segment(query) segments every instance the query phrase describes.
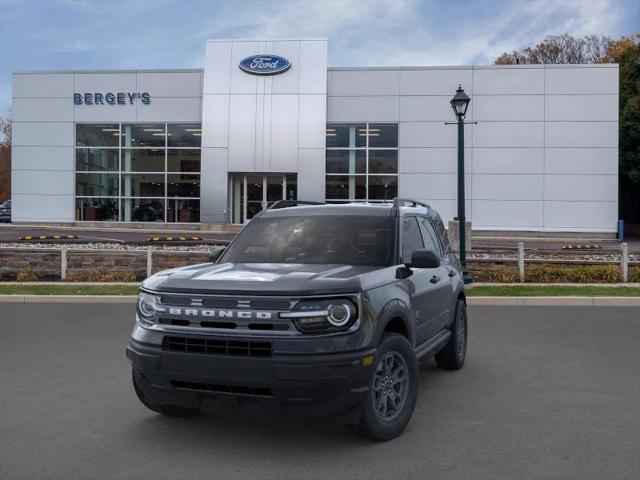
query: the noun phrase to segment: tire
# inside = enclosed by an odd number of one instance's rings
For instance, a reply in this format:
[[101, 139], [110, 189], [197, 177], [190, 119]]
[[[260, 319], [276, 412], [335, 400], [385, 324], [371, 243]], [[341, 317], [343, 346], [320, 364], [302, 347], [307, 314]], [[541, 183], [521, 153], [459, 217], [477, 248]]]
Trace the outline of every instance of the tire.
[[[355, 429], [358, 434], [377, 441], [388, 441], [400, 435], [408, 424], [414, 410], [418, 393], [418, 363], [412, 346], [406, 338], [398, 334], [390, 333], [384, 335], [377, 352], [371, 375], [368, 394], [364, 402], [362, 416]], [[395, 375], [401, 376], [395, 383], [386, 383]], [[387, 371], [394, 372], [399, 372], [394, 375], [385, 375]]]
[[463, 367], [466, 358], [468, 330], [467, 325], [467, 321], [466, 304], [463, 300], [459, 299], [456, 306], [456, 312], [454, 321], [451, 327], [451, 336], [444, 348], [435, 355], [435, 360], [438, 367], [442, 369], [451, 370], [457, 370]]
[[132, 380], [135, 392], [139, 400], [144, 406], [153, 411], [171, 417], [186, 417], [196, 415], [200, 410], [196, 408], [191, 408], [172, 405], [162, 405], [151, 402], [144, 394], [139, 386], [139, 381], [138, 374], [134, 371], [132, 371]]

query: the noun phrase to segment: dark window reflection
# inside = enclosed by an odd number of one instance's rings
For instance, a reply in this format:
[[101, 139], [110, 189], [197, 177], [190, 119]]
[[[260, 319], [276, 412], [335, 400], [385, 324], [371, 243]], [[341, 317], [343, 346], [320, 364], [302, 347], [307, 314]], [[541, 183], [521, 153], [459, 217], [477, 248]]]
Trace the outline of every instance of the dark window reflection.
[[76, 146], [101, 147], [119, 147], [119, 124], [96, 124], [90, 125], [80, 124], [76, 124]]
[[196, 222], [200, 221], [200, 200], [168, 200], [167, 217], [167, 222], [178, 222], [183, 223]]
[[165, 179], [163, 174], [124, 174], [122, 177], [122, 196], [133, 197], [165, 197]]
[[369, 150], [369, 173], [398, 173], [398, 150]]
[[201, 124], [168, 124], [168, 130], [167, 141], [169, 147], [200, 147], [201, 143], [201, 137], [202, 133]]
[[197, 149], [172, 150], [170, 148], [167, 152], [167, 168], [169, 172], [200, 173], [201, 157], [201, 151]]
[[150, 199], [126, 198], [122, 200], [122, 209], [123, 221], [144, 222], [164, 221], [164, 208], [165, 202], [161, 199]]
[[76, 173], [76, 196], [118, 196], [118, 174], [89, 173]]
[[397, 176], [369, 176], [369, 192], [368, 198], [371, 200], [391, 200], [395, 197], [397, 197]]
[[362, 173], [366, 173], [366, 150], [326, 150], [326, 173], [345, 173], [349, 174]]
[[165, 147], [165, 141], [166, 133], [164, 124], [138, 124], [128, 125], [122, 125], [122, 147]]
[[118, 150], [102, 148], [98, 149], [94, 148], [78, 148], [76, 151], [76, 171], [118, 171]]
[[150, 149], [131, 149], [127, 148], [122, 150], [122, 170], [126, 172], [159, 172], [161, 173], [165, 171], [165, 153], [164, 148]]
[[331, 175], [326, 177], [326, 199], [333, 199], [363, 200], [366, 199], [366, 176], [362, 175], [358, 176], [335, 176]]
[[286, 176], [286, 190], [285, 199], [290, 200], [297, 200], [297, 174], [290, 174]]
[[333, 147], [342, 147], [349, 148], [366, 147], [366, 124], [341, 124], [329, 123], [326, 128], [326, 145], [328, 148]]
[[168, 184], [167, 193], [169, 197], [200, 197], [200, 175], [192, 175], [168, 174], [167, 180]]
[[394, 148], [398, 147], [398, 124], [369, 124], [369, 148], [376, 147]]
[[117, 199], [89, 198], [84, 198], [82, 199], [76, 199], [75, 217], [76, 221], [118, 221], [118, 203]]

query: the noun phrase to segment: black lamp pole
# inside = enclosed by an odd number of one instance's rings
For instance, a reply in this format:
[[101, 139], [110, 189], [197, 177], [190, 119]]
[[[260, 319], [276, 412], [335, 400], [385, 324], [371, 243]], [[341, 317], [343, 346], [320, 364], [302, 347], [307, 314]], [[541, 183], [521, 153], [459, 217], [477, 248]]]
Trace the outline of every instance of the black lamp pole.
[[466, 259], [466, 227], [465, 204], [465, 175], [464, 152], [464, 119], [470, 100], [460, 85], [450, 102], [457, 118], [458, 134], [458, 214], [459, 236], [459, 256], [461, 264], [464, 283], [471, 283], [472, 279], [468, 271]]

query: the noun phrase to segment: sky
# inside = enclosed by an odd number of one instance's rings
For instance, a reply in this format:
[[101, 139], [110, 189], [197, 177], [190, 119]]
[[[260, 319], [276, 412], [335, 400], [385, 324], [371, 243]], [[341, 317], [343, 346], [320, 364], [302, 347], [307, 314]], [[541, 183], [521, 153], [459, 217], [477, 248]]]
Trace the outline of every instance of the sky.
[[575, 35], [602, 34], [615, 38], [640, 32], [640, 0], [364, 0], [268, 1], [220, 0], [0, 0], [0, 116], [8, 116], [11, 104], [11, 73], [15, 71], [44, 70], [152, 68], [202, 68], [206, 38], [329, 38], [329, 66], [467, 65], [489, 64], [503, 52], [534, 45], [548, 35], [566, 33]]

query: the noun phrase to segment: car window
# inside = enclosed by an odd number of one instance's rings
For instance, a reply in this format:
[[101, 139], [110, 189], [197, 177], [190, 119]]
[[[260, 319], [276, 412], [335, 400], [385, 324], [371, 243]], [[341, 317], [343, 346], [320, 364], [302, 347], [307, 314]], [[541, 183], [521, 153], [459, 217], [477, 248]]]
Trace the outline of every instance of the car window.
[[414, 251], [420, 249], [424, 248], [423, 238], [422, 238], [416, 217], [404, 217], [402, 223], [402, 261], [406, 264], [411, 262], [411, 258]]
[[220, 259], [219, 263], [286, 263], [309, 264], [371, 265], [391, 266], [394, 262], [395, 221], [394, 217], [345, 215], [341, 216], [319, 215], [315, 216], [260, 217], [251, 221], [236, 238]]
[[436, 234], [431, 223], [429, 219], [425, 217], [421, 217], [419, 222], [420, 226], [423, 236], [426, 249], [431, 250], [438, 255], [442, 257], [442, 250]]

